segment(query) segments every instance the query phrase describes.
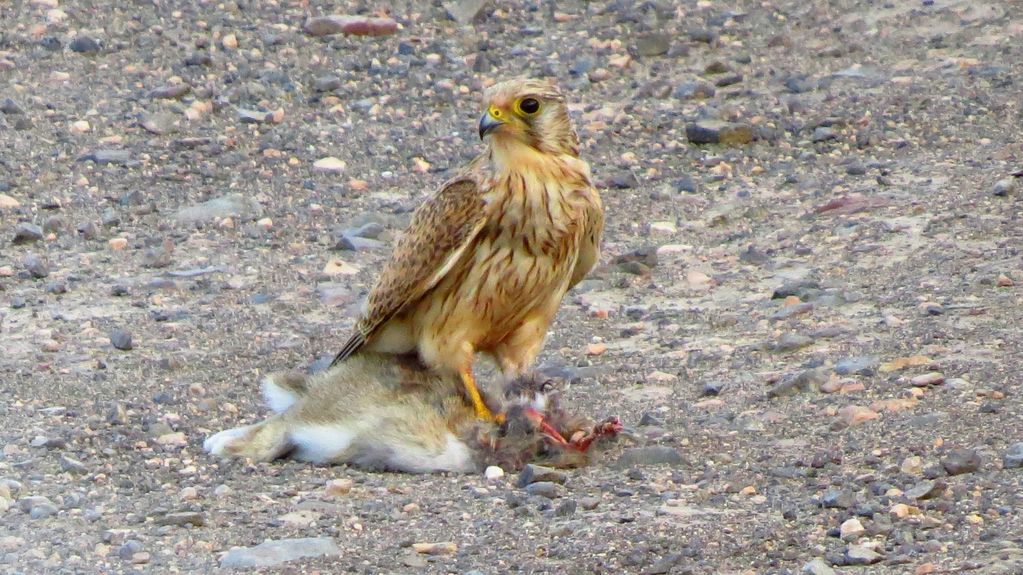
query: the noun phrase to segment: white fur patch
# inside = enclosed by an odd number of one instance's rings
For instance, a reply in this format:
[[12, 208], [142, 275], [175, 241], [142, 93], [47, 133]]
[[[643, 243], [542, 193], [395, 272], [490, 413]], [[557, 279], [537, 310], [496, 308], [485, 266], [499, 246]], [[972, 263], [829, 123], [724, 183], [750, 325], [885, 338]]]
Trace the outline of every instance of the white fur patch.
[[472, 458], [472, 453], [469, 447], [462, 441], [452, 434], [448, 432], [445, 448], [439, 453], [429, 452], [419, 447], [413, 446], [394, 446], [386, 461], [388, 467], [396, 470], [414, 473], [426, 473], [444, 471], [465, 473], [475, 471], [476, 466]]
[[295, 446], [294, 458], [299, 460], [319, 463], [347, 461], [351, 454], [346, 454], [357, 435], [355, 430], [338, 424], [332, 425], [308, 425], [299, 427], [290, 433], [291, 443]]
[[547, 402], [548, 398], [546, 393], [536, 393], [533, 398], [531, 404], [533, 408], [542, 413], [546, 411], [547, 407]]
[[256, 425], [250, 425], [236, 428], [228, 429], [215, 434], [207, 438], [203, 444], [205, 451], [217, 456], [224, 457], [229, 456], [227, 449], [236, 441], [246, 437]]
[[271, 378], [267, 376], [262, 383], [262, 391], [264, 399], [268, 407], [276, 413], [282, 413], [294, 404], [298, 398], [296, 394], [289, 390], [279, 385]]

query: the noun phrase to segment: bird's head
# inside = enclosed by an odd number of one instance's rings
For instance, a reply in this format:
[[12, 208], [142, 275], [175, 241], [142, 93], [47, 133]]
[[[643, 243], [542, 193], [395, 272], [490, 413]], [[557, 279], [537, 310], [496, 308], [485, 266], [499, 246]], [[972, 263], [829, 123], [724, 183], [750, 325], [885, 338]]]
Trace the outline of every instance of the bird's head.
[[479, 134], [482, 139], [490, 138], [492, 143], [527, 145], [539, 151], [547, 153], [578, 155], [578, 140], [572, 126], [564, 96], [553, 81], [538, 79], [513, 79], [493, 85], [484, 93], [484, 112], [479, 123]]

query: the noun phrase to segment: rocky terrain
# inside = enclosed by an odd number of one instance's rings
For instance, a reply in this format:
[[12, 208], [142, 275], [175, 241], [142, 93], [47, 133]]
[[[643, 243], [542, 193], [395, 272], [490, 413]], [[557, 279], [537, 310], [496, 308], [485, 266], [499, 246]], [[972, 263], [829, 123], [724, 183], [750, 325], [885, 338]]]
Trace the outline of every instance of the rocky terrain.
[[[1021, 395], [1023, 272], [1023, 3], [997, 0], [653, 1], [409, 2], [378, 13], [381, 3], [273, 0], [216, 2], [17, 0], [0, 7], [0, 571], [7, 573], [209, 573], [231, 568], [291, 573], [1000, 574], [1023, 574], [1023, 399]], [[495, 80], [518, 75], [555, 76], [570, 96], [585, 155], [603, 191], [608, 221], [602, 265], [566, 299], [541, 360], [543, 370], [566, 381], [568, 399], [594, 417], [618, 414], [643, 440], [613, 445], [594, 466], [566, 472], [421, 477], [283, 462], [216, 461], [201, 451], [208, 433], [260, 419], [259, 376], [290, 366], [317, 370], [346, 337], [356, 307], [413, 207], [480, 149], [475, 129], [481, 89]]]

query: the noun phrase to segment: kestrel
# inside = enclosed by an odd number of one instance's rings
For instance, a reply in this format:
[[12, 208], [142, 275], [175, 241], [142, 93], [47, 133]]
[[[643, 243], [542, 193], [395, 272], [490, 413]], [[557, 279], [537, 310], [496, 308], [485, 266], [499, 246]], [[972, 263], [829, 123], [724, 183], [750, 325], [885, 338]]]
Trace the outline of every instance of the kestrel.
[[597, 263], [604, 219], [602, 202], [591, 181], [589, 164], [579, 157], [579, 148], [564, 96], [552, 81], [520, 78], [496, 84], [484, 93], [484, 113], [477, 127], [487, 149], [416, 210], [374, 286], [352, 336], [336, 356], [333, 365], [363, 350], [399, 354], [415, 352], [428, 367], [458, 374], [479, 419], [494, 419], [474, 380], [472, 367], [477, 351], [490, 355], [506, 378], [523, 376], [532, 366], [563, 297]]

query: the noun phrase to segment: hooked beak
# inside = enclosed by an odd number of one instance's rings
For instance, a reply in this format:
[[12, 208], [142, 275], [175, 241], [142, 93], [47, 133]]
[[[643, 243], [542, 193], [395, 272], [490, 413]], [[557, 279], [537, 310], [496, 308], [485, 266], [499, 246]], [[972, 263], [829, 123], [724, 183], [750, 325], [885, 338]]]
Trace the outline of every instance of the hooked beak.
[[500, 126], [504, 124], [504, 122], [494, 117], [489, 109], [488, 111], [484, 113], [479, 122], [479, 135], [481, 140], [489, 133]]

